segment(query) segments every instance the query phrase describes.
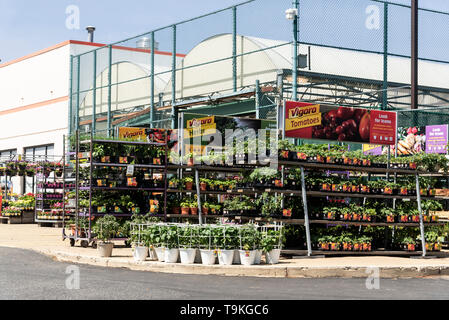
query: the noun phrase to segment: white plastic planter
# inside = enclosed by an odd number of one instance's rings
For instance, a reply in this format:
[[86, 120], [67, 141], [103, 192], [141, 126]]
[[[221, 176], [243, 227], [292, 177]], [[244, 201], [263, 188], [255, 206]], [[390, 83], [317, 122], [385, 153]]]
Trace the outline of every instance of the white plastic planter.
[[281, 249], [275, 249], [267, 253], [265, 253], [266, 261], [267, 264], [278, 264], [279, 262], [281, 251]]
[[241, 264], [239, 250], [237, 249], [235, 250], [234, 251], [234, 255], [233, 264], [237, 264], [237, 265]]
[[262, 252], [263, 254], [262, 250], [256, 250], [256, 252], [254, 264], [257, 265], [261, 264]]
[[216, 257], [215, 250], [200, 250], [202, 263], [204, 265], [215, 265], [216, 259]]
[[114, 245], [113, 243], [109, 243], [99, 242], [97, 245], [97, 249], [99, 253], [100, 257], [110, 257], [112, 256], [112, 252]]
[[136, 246], [133, 251], [133, 256], [135, 261], [145, 261], [148, 256], [148, 247], [140, 246]]
[[219, 264], [222, 265], [231, 265], [233, 264], [234, 256], [234, 250], [218, 250], [218, 256]]
[[253, 265], [254, 265], [255, 261], [256, 254], [256, 250], [246, 251], [248, 250], [240, 250], [239, 252], [240, 256], [241, 264], [246, 266]]
[[196, 249], [191, 249], [191, 248], [189, 249], [179, 249], [180, 257], [182, 265], [183, 264], [193, 264], [195, 263]]
[[177, 248], [171, 249], [167, 249], [166, 247], [165, 252], [165, 262], [168, 263], [176, 263], [178, 262], [179, 254], [179, 249]]
[[158, 261], [160, 262], [164, 262], [165, 260], [165, 248], [161, 247], [157, 248], [155, 248], [156, 253]]

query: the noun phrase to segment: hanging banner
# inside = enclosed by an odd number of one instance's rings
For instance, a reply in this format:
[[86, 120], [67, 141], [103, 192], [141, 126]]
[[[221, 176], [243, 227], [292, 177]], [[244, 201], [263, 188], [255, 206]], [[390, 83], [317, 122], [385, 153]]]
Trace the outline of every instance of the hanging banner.
[[437, 125], [433, 126], [426, 126], [426, 153], [439, 153], [443, 154], [447, 153], [448, 135], [448, 125]]
[[289, 101], [285, 101], [285, 137], [290, 138], [317, 139], [322, 140], [336, 140], [344, 142], [377, 144], [378, 145], [394, 145], [396, 141], [397, 113], [393, 112], [373, 110], [332, 106]]

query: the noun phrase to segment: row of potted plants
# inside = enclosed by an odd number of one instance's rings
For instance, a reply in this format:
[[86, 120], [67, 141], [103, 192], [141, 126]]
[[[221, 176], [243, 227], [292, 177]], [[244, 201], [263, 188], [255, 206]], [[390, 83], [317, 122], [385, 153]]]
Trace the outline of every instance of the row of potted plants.
[[110, 142], [100, 143], [95, 143], [93, 147], [92, 157], [94, 162], [99, 163], [133, 164], [160, 165], [165, 164], [165, 148], [161, 146], [146, 145], [124, 144], [115, 143], [111, 140]]
[[[352, 204], [350, 206], [336, 207], [338, 206], [325, 207], [321, 210], [314, 212], [314, 217], [320, 220], [341, 221], [376, 222], [381, 222], [394, 223], [398, 222], [405, 223], [420, 223], [419, 211], [415, 209], [409, 210], [394, 209], [387, 207], [381, 208], [378, 213], [375, 208], [368, 208]], [[438, 215], [430, 214], [423, 212], [423, 220], [425, 223], [438, 222]]]
[[5, 175], [10, 176], [24, 176], [33, 177], [39, 172], [43, 173], [47, 178], [51, 172], [55, 172], [55, 177], [61, 177], [63, 172], [63, 164], [58, 162], [41, 162], [17, 161], [8, 161], [4, 166], [0, 166], [0, 177]]
[[252, 225], [242, 226], [235, 226], [209, 225], [205, 226], [191, 225], [176, 225], [157, 224], [148, 226], [143, 232], [132, 232], [132, 241], [134, 245], [134, 259], [141, 261], [146, 259], [149, 255], [152, 260], [158, 260], [162, 262], [173, 263], [194, 264], [195, 260], [205, 265], [212, 265], [218, 263], [224, 265], [230, 265], [238, 263], [246, 265], [260, 264], [262, 253], [265, 253], [267, 263], [275, 264], [279, 262], [280, 252], [283, 242], [282, 229], [261, 231]]
[[[361, 150], [353, 151], [348, 151], [346, 147], [331, 145], [306, 145], [296, 146], [287, 140], [279, 141], [279, 158], [283, 160], [294, 161], [335, 164], [358, 166], [387, 168], [387, 164], [388, 160], [386, 155], [365, 155]], [[437, 154], [432, 154], [420, 153], [412, 156], [406, 156], [391, 159], [390, 167], [393, 168], [428, 171], [431, 172], [437, 172], [440, 170], [447, 172], [448, 168], [448, 162], [445, 155]]]

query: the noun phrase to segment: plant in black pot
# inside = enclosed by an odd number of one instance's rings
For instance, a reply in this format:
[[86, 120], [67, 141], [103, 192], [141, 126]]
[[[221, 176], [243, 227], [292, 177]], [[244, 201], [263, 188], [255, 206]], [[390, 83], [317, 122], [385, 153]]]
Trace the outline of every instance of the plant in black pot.
[[115, 217], [110, 215], [106, 215], [106, 216], [99, 218], [96, 222], [93, 228], [93, 232], [96, 234], [96, 238], [98, 241], [97, 248], [101, 257], [112, 257], [112, 252], [114, 245], [111, 241], [115, 236], [120, 226]]

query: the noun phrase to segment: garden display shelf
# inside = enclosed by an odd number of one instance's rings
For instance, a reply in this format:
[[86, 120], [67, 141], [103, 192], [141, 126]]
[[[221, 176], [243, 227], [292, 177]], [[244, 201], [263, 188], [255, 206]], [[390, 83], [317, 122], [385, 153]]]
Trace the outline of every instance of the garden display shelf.
[[[76, 185], [74, 199], [75, 215], [71, 234], [66, 234], [65, 227], [63, 233], [63, 239], [70, 239], [70, 243], [73, 247], [77, 241], [81, 241], [81, 246], [86, 247], [91, 243], [95, 246], [96, 240], [92, 230], [95, 218], [113, 216], [124, 222], [132, 217], [133, 213], [145, 215], [144, 208], [140, 206], [128, 207], [128, 203], [134, 202], [134, 199], [141, 199], [141, 205], [148, 205], [149, 201], [143, 202], [143, 197], [161, 197], [161, 201], [157, 200], [156, 208], [162, 208], [162, 217], [166, 218], [167, 186], [166, 180], [167, 172], [167, 136], [164, 143], [133, 141], [127, 141], [97, 138], [90, 134], [89, 138], [82, 138], [78, 130], [71, 145], [67, 143], [66, 156], [73, 165]], [[119, 207], [118, 202], [127, 200], [127, 207], [122, 210], [99, 212], [94, 207], [111, 206], [103, 202], [96, 204], [102, 196], [105, 199], [116, 200]], [[117, 238], [113, 241], [126, 240], [125, 238]], [[157, 182], [155, 176], [162, 177]]]
[[65, 188], [67, 188], [65, 177], [65, 166], [64, 159], [60, 159], [63, 164], [62, 168], [62, 172], [57, 172], [58, 168], [57, 166], [42, 165], [38, 165], [36, 169], [36, 186], [35, 209], [35, 222], [37, 222], [40, 227], [57, 227], [63, 223], [64, 217], [65, 215], [69, 216], [70, 214], [65, 210], [64, 201]]
[[[421, 204], [422, 199], [444, 200], [446, 197], [429, 196], [420, 194], [419, 181], [419, 175], [434, 176], [447, 176], [439, 172], [429, 172], [405, 168], [390, 168], [386, 165], [381, 167], [309, 162], [299, 161], [286, 161], [282, 160], [277, 163], [283, 176], [291, 169], [301, 169], [301, 180], [296, 190], [289, 190], [278, 188], [252, 188], [224, 190], [220, 191], [214, 190], [200, 190], [199, 173], [221, 173], [226, 174], [239, 173], [268, 166], [253, 164], [229, 166], [173, 165], [168, 166], [168, 170], [194, 175], [194, 190], [176, 189], [168, 189], [167, 193], [196, 194], [198, 202], [198, 218], [201, 224], [204, 216], [201, 212], [201, 200], [204, 195], [242, 195], [251, 196], [265, 193], [278, 194], [295, 197], [301, 197], [304, 207], [305, 219], [298, 219], [272, 218], [268, 220], [262, 217], [239, 215], [228, 217], [237, 220], [251, 220], [260, 222], [275, 221], [280, 221], [286, 224], [304, 225], [306, 229], [307, 250], [302, 252], [309, 256], [313, 255], [310, 233], [310, 225], [330, 225], [363, 226], [410, 228], [420, 228], [422, 238], [424, 238], [424, 227], [444, 225], [444, 222], [430, 223], [423, 223]], [[419, 209], [420, 223], [399, 223], [328, 220], [314, 220], [309, 218], [308, 207], [308, 198], [322, 198], [334, 198], [386, 199], [416, 201]], [[402, 195], [398, 194], [383, 194], [339, 192], [329, 192], [306, 190], [305, 172], [327, 172], [331, 170], [341, 172], [356, 172], [368, 177], [381, 175], [386, 176], [392, 175], [396, 176], [414, 176], [416, 184], [415, 194]], [[383, 251], [387, 254], [404, 254], [400, 251]], [[339, 251], [338, 254], [354, 254], [354, 251]], [[358, 252], [355, 254], [372, 254], [373, 250], [368, 252]], [[426, 250], [422, 250], [421, 254], [426, 256]], [[420, 242], [424, 248], [425, 244], [424, 239]], [[220, 216], [225, 218], [228, 216]]]

